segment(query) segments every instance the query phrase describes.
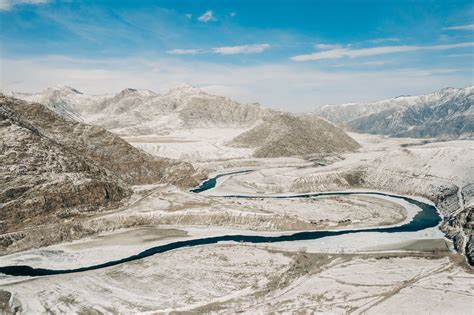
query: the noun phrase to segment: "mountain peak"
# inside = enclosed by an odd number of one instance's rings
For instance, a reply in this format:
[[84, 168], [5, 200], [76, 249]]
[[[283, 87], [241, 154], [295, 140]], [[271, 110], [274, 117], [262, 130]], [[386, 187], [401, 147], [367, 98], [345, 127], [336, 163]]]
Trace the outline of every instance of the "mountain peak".
[[145, 89], [139, 89], [129, 88], [125, 88], [115, 95], [118, 97], [137, 96], [145, 97], [154, 96], [156, 95], [156, 93], [152, 91]]
[[189, 94], [203, 94], [205, 93], [201, 90], [188, 83], [182, 83], [170, 89], [167, 94], [177, 94], [175, 93], [182, 94], [182, 93]]
[[173, 88], [171, 89], [180, 89], [184, 90], [193, 89], [198, 89], [191, 84], [186, 82], [183, 83], [177, 85]]
[[459, 89], [451, 87], [448, 87], [444, 88], [438, 91], [439, 94], [443, 94], [457, 92]]
[[413, 95], [404, 94], [406, 95], [399, 95], [393, 98], [394, 99], [398, 99], [403, 98], [410, 97]]
[[48, 88], [44, 91], [49, 92], [57, 92], [67, 94], [83, 94], [83, 93], [74, 88], [71, 87], [66, 85], [56, 85], [58, 86]]

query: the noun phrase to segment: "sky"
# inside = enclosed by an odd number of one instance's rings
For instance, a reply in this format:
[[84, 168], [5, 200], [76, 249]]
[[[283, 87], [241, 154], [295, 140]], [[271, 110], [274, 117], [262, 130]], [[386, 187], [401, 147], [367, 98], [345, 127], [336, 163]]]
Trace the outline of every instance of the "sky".
[[35, 93], [51, 86], [68, 85], [88, 94], [115, 93], [127, 87], [164, 92], [172, 86], [185, 82], [211, 93], [230, 97], [242, 102], [258, 102], [265, 106], [297, 112], [311, 111], [322, 105], [352, 102], [367, 102], [399, 96], [429, 93], [445, 87], [462, 87], [474, 84], [474, 1], [344, 0], [321, 1], [297, 0], [198, 0], [136, 1], [114, 0], [92, 1], [56, 0], [0, 0], [0, 89]]

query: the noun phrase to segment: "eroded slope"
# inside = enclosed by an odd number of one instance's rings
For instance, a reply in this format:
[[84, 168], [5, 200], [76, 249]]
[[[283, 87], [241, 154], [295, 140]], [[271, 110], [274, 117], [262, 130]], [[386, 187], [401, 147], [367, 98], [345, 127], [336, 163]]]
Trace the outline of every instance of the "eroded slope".
[[201, 177], [190, 164], [171, 160], [153, 157], [133, 147], [124, 140], [101, 128], [67, 120], [37, 103], [29, 103], [0, 95], [0, 134], [2, 134], [0, 168], [0, 195], [2, 219], [1, 232], [53, 222], [85, 212], [111, 206], [130, 195], [129, 185], [136, 184], [167, 183], [187, 187], [196, 185]]

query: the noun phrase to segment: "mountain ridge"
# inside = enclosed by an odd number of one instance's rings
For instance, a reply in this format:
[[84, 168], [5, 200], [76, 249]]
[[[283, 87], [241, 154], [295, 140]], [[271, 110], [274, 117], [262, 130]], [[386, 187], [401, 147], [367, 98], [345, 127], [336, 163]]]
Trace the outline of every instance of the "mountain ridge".
[[471, 106], [474, 102], [474, 85], [463, 88], [446, 88], [429, 94], [414, 96], [404, 96], [368, 103], [353, 103], [337, 105], [327, 105], [317, 110], [314, 114], [346, 127], [356, 132], [380, 134], [398, 137], [433, 138], [474, 138], [474, 111]]
[[[38, 101], [59, 114], [71, 120], [81, 121], [101, 126], [116, 133], [123, 135], [158, 134], [165, 134], [174, 129], [201, 128], [210, 128], [214, 127], [233, 128], [251, 127], [265, 117], [273, 115], [276, 111], [264, 107], [259, 104], [242, 104], [227, 97], [209, 94], [189, 84], [184, 83], [174, 87], [164, 94], [159, 94], [149, 90], [143, 90], [128, 88], [122, 90], [115, 94], [95, 95], [87, 95], [69, 87], [59, 87], [47, 89], [39, 93], [18, 93], [10, 92], [6, 94], [29, 101]], [[79, 93], [71, 93], [72, 89]]]
[[0, 213], [9, 220], [3, 222], [0, 233], [13, 229], [58, 220], [65, 216], [72, 216], [111, 207], [131, 195], [131, 185], [166, 183], [182, 187], [194, 187], [204, 177], [188, 163], [152, 156], [132, 146], [124, 140], [105, 129], [66, 119], [38, 103], [30, 103], [0, 94], [0, 132], [2, 139], [0, 154]]
[[255, 148], [254, 157], [278, 157], [301, 156], [309, 156], [313, 155], [326, 156], [355, 150], [360, 147], [358, 143], [349, 136], [341, 129], [333, 124], [323, 119], [313, 117], [293, 115], [286, 113], [282, 113], [266, 120], [262, 123], [238, 136], [231, 141], [230, 145], [236, 147]]

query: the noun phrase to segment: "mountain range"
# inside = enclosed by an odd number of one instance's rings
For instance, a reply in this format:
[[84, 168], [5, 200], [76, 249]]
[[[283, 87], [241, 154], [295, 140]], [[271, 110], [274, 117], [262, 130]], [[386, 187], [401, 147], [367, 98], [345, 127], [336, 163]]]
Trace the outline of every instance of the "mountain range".
[[387, 135], [395, 137], [436, 138], [447, 139], [474, 138], [474, 86], [469, 86], [461, 89], [451, 88], [446, 88], [430, 94], [415, 96], [402, 96], [386, 100], [369, 103], [353, 103], [338, 105], [327, 105], [316, 111], [315, 115], [326, 119], [356, 132]]
[[253, 148], [255, 157], [271, 157], [321, 155], [328, 155], [354, 150], [359, 146], [356, 142], [335, 125], [319, 118], [286, 113], [266, 108], [256, 103], [250, 104], [243, 104], [222, 96], [211, 95], [188, 84], [182, 84], [170, 89], [166, 94], [158, 94], [152, 91], [127, 88], [114, 95], [86, 95], [73, 88], [66, 86], [46, 89], [42, 92], [34, 94], [7, 92], [8, 95], [28, 101], [40, 102], [53, 111], [70, 121], [77, 121], [99, 126], [121, 136], [154, 135], [165, 135], [181, 129], [208, 128], [236, 128], [248, 131], [229, 143], [230, 146]]
[[[120, 135], [166, 134], [178, 129], [219, 127], [224, 128], [250, 128], [281, 113], [255, 104], [241, 104], [227, 97], [211, 95], [188, 84], [180, 84], [162, 95], [152, 91], [127, 88], [116, 94], [87, 95], [73, 88], [65, 86], [50, 88], [38, 93], [19, 93], [7, 91], [2, 93], [24, 100], [43, 104], [68, 120], [80, 121], [100, 126]], [[326, 105], [316, 111], [315, 116], [321, 117], [352, 131], [402, 137], [454, 139], [474, 137], [474, 111], [472, 107], [474, 100], [474, 85], [460, 89], [446, 88], [430, 94], [414, 96], [401, 96], [391, 99], [368, 103], [351, 103], [339, 105]]]
[[182, 84], [173, 88], [164, 94], [158, 94], [152, 91], [127, 88], [114, 95], [86, 95], [71, 87], [63, 86], [47, 89], [39, 93], [25, 93], [5, 92], [5, 94], [28, 101], [33, 101], [41, 103], [66, 118], [100, 126], [121, 135], [166, 134], [173, 130], [185, 128], [232, 127], [237, 128], [250, 127], [265, 117], [273, 115], [275, 111], [262, 107], [258, 104], [241, 104], [227, 97], [211, 95], [188, 84]]

